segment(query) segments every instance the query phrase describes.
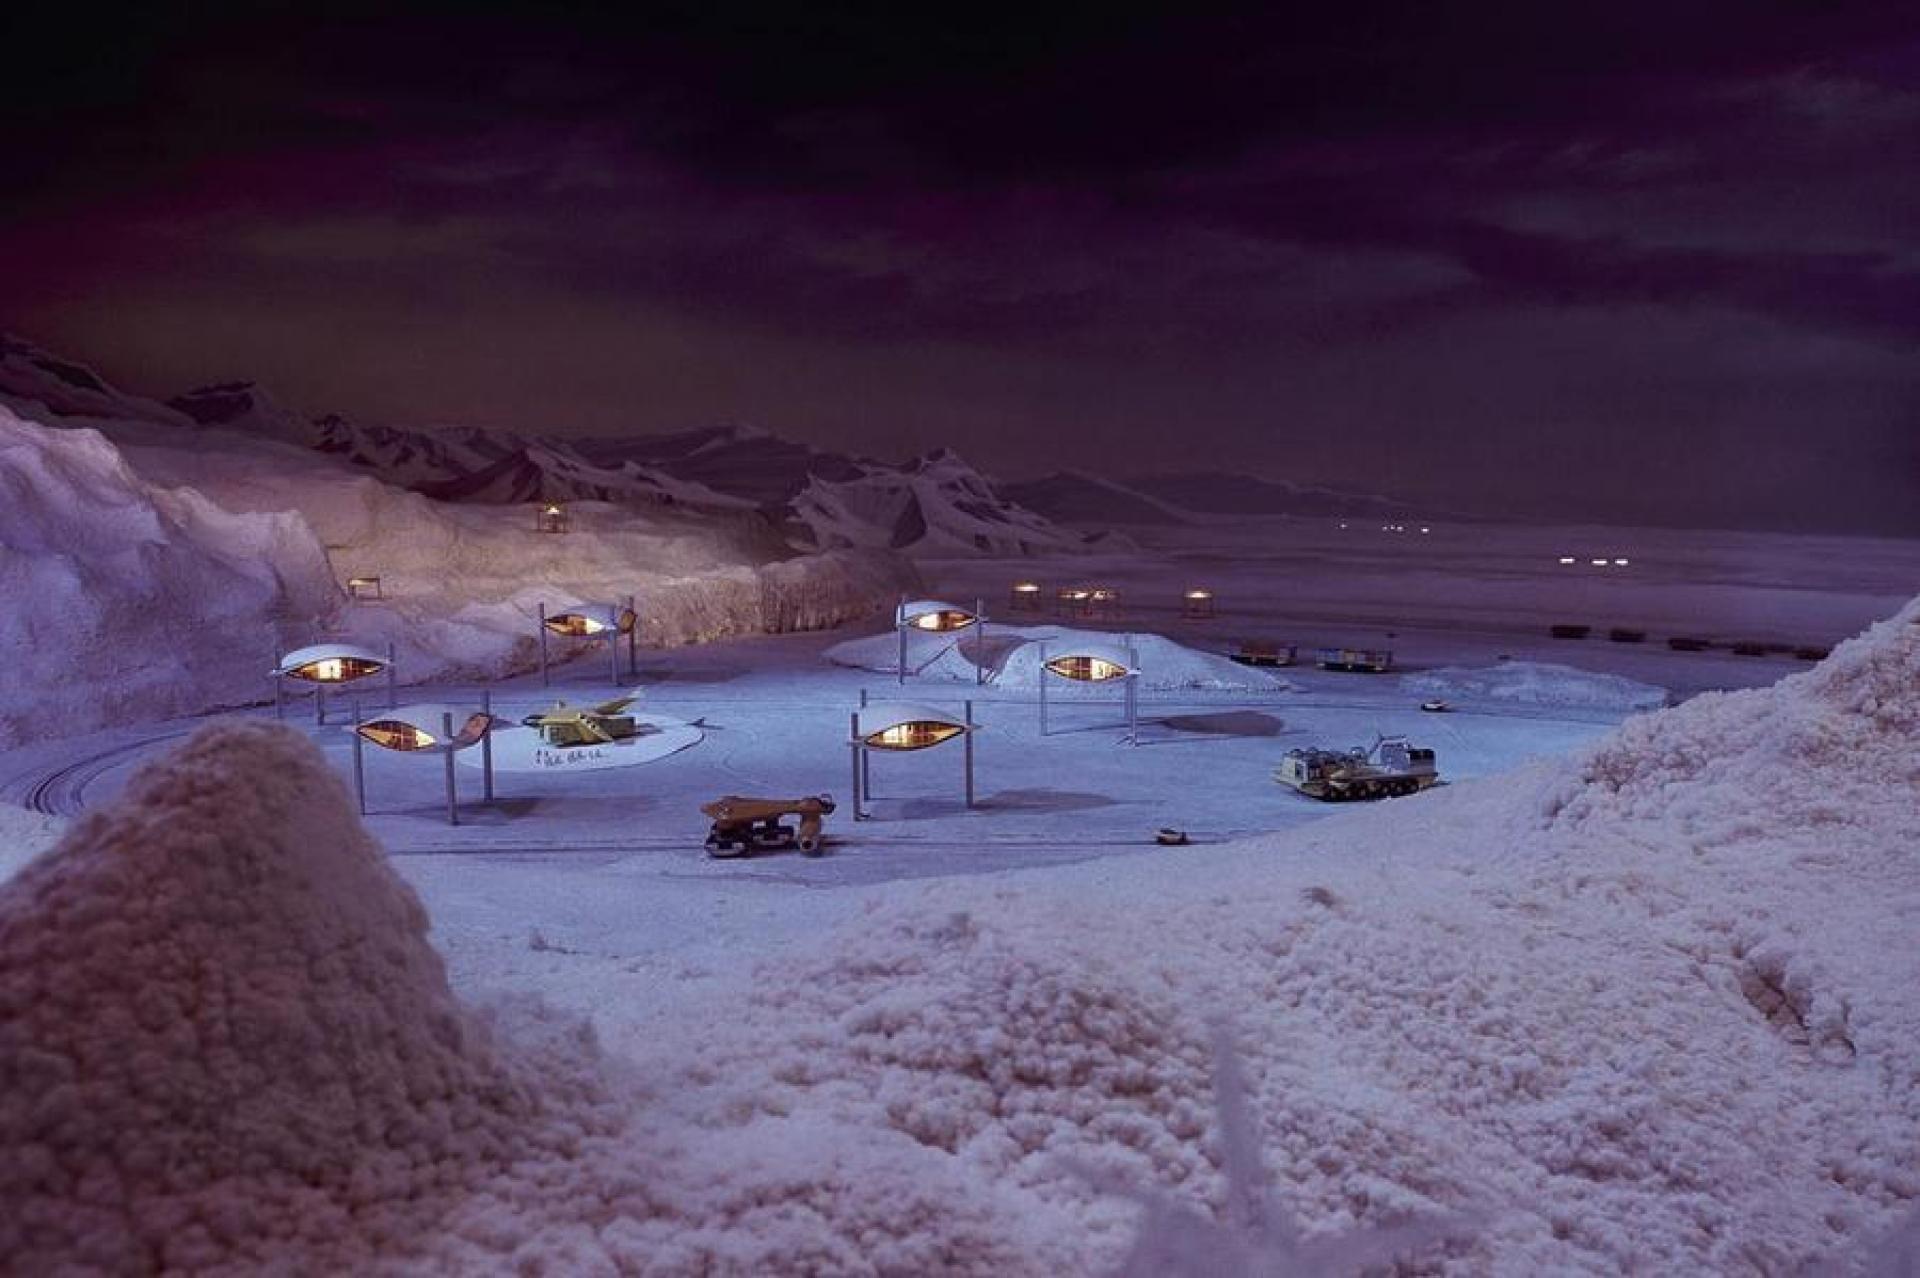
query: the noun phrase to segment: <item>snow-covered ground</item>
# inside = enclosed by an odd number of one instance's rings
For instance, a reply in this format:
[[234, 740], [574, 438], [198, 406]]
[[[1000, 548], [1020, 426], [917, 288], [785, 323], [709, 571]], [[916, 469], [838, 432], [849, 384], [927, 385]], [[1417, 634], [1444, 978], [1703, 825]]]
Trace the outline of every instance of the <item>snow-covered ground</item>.
[[[520, 507], [436, 501], [373, 474], [453, 469], [518, 495], [525, 460], [496, 440], [338, 429], [381, 456], [362, 466], [312, 451], [305, 423], [260, 420], [254, 439], [192, 426], [255, 392], [218, 387], [182, 410], [120, 394], [77, 365], [0, 343], [59, 427], [0, 416], [0, 1005], [0, 1271], [1106, 1273], [1235, 1273], [1351, 1270], [1364, 1253], [1445, 1274], [1901, 1271], [1869, 1250], [1920, 1202], [1920, 864], [1920, 543], [1673, 531], [1203, 518], [1133, 528], [1142, 549], [1094, 555], [998, 501], [957, 458], [870, 468], [728, 429], [533, 463], [654, 496], [573, 504], [574, 533], [538, 535]], [[269, 656], [322, 634], [400, 646], [410, 699], [492, 708], [508, 720], [625, 691], [593, 658], [529, 675], [536, 607], [639, 597], [642, 713], [691, 726], [642, 766], [499, 773], [494, 802], [460, 766], [461, 824], [445, 821], [443, 760], [368, 751], [360, 818], [345, 714], [315, 725], [310, 701], [201, 723], [207, 710], [260, 697]], [[1401, 733], [1436, 749], [1446, 787], [1358, 810], [1314, 803], [1269, 778], [1283, 752]], [[864, 694], [974, 710], [977, 805], [964, 805], [961, 746], [872, 759], [874, 821], [851, 820], [849, 719]], [[794, 796], [839, 793], [825, 855], [708, 860], [700, 804], [726, 793]], [[1119, 691], [1062, 685], [1042, 733], [1036, 683], [1040, 642], [1129, 644], [1141, 667], [1138, 744], [1125, 742]], [[993, 617], [983, 637], [914, 636], [904, 685], [886, 612], [916, 582]], [[1117, 589], [1123, 611], [1100, 621], [1010, 612], [1014, 580]], [[809, 512], [857, 551], [796, 555], [766, 501]], [[1393, 674], [1318, 670], [1315, 645], [1392, 648]], [[1273, 673], [1226, 660], [1243, 641], [1298, 645], [1304, 661]], [[379, 574], [383, 600], [348, 601], [342, 581]], [[1216, 591], [1214, 616], [1180, 615], [1189, 586]], [[336, 697], [336, 711], [378, 709], [379, 691]], [[1809, 653], [1892, 616], [1816, 666]]]
[[1615, 675], [1603, 674], [1553, 663], [1511, 662], [1490, 667], [1472, 668], [1444, 667], [1402, 677], [1401, 688], [1412, 695], [1449, 701], [1470, 699], [1510, 704], [1640, 710], [1658, 708], [1666, 703], [1669, 695], [1666, 689]]
[[[1008, 874], [806, 890], [811, 871], [880, 856], [914, 816], [897, 808], [824, 861], [681, 862], [674, 872], [728, 880], [705, 916], [655, 902], [644, 854], [383, 857], [358, 832], [336, 762], [268, 724], [211, 728], [0, 890], [0, 1190], [20, 1208], [0, 1218], [0, 1252], [15, 1269], [71, 1262], [503, 1271], [1095, 1273], [1139, 1242], [1142, 1196], [1164, 1204], [1147, 1218], [1198, 1247], [1147, 1238], [1170, 1272], [1219, 1272], [1307, 1238], [1393, 1246], [1390, 1225], [1430, 1224], [1401, 1240], [1415, 1269], [1453, 1273], [1792, 1272], [1822, 1262], [1855, 1268], [1920, 1197], [1920, 953], [1911, 944], [1920, 833], [1920, 602], [1781, 684], [1638, 717], [1561, 757], [1236, 844], [1122, 853]], [[1124, 755], [1164, 790], [1205, 774], [1077, 733], [1051, 774]], [[633, 774], [624, 819], [666, 819], [647, 792], [708, 745]], [[1262, 1222], [1226, 1204], [1229, 1164], [1272, 1199]], [[756, 779], [754, 746], [708, 765]], [[415, 882], [436, 922], [427, 924], [388, 864]], [[542, 993], [550, 1011], [497, 998]]]

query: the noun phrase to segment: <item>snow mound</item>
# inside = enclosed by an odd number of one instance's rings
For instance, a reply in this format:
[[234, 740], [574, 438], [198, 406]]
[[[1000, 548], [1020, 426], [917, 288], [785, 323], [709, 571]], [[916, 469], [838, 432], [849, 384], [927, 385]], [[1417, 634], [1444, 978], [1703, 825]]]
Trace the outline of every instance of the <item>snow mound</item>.
[[831, 1115], [850, 1143], [879, 1144], [902, 1135], [968, 1171], [970, 1202], [1021, 1201], [1008, 1226], [1067, 1240], [1070, 1272], [1098, 1271], [1124, 1249], [1131, 1226], [1108, 1194], [1160, 1195], [1231, 1227], [1235, 1210], [1208, 1101], [1207, 1023], [1223, 1023], [1248, 1075], [1250, 1142], [1264, 1151], [1278, 1199], [1317, 1237], [1452, 1217], [1477, 1221], [1472, 1237], [1429, 1241], [1408, 1263], [1459, 1273], [1802, 1271], [1869, 1251], [1920, 1191], [1920, 956], [1910, 934], [1920, 898], [1920, 601], [1807, 672], [1769, 689], [1698, 701], [1631, 721], [1591, 754], [1334, 817], [1295, 833], [1246, 843], [888, 895], [806, 961], [764, 965], [741, 1012], [658, 1049], [662, 1069], [680, 1061], [704, 1122], [768, 1139], [802, 1115]]
[[1761, 810], [1777, 821], [1813, 826], [1851, 826], [1904, 811], [1920, 813], [1920, 599], [1837, 648], [1819, 666], [1784, 678], [1771, 688], [1701, 695], [1665, 714], [1632, 720], [1588, 753], [1570, 789], [1556, 798], [1556, 819], [1572, 823], [1669, 816], [1697, 833], [1737, 839]]
[[135, 474], [119, 451], [95, 430], [42, 428], [0, 407], [0, 600], [0, 656], [8, 672], [0, 684], [0, 746], [43, 734], [55, 722], [62, 733], [89, 730], [127, 719], [185, 713], [259, 698], [278, 623], [284, 618], [316, 615], [333, 607], [339, 596], [324, 549], [301, 518], [287, 513], [232, 514], [191, 489], [158, 487]]
[[471, 1190], [528, 1145], [531, 1123], [558, 1097], [583, 1093], [581, 1078], [544, 1071], [537, 1090], [452, 996], [421, 905], [360, 828], [344, 788], [305, 738], [272, 724], [229, 723], [203, 729], [183, 749], [143, 770], [114, 809], [87, 818], [0, 890], [0, 1200], [0, 1269], [25, 1274], [82, 1265], [104, 1272], [271, 1267], [290, 1254], [328, 1254], [341, 1245], [404, 1247], [401, 1212], [418, 1222], [424, 1202]]
[[[917, 678], [974, 683], [983, 664], [990, 684], [1003, 688], [1033, 690], [1039, 685], [1042, 641], [1049, 661], [1083, 645], [1103, 653], [1130, 647], [1138, 662], [1140, 689], [1147, 691], [1227, 691], [1272, 692], [1290, 690], [1294, 685], [1267, 671], [1240, 665], [1229, 658], [1188, 648], [1160, 635], [1149, 633], [1126, 635], [1049, 625], [1016, 627], [989, 622], [983, 639], [970, 629], [945, 635], [908, 630], [907, 668]], [[898, 672], [900, 643], [895, 632], [846, 640], [826, 650], [825, 657], [837, 665], [891, 674]], [[1081, 684], [1053, 677], [1048, 684], [1049, 694], [1115, 696], [1115, 685]]]
[[[325, 640], [395, 647], [402, 682], [501, 676], [535, 665], [537, 610], [635, 596], [645, 646], [668, 646], [742, 634], [825, 628], [874, 613], [918, 580], [907, 560], [880, 550], [797, 554], [763, 515], [675, 504], [576, 503], [567, 535], [539, 534], [525, 508], [435, 501], [286, 440], [284, 414], [249, 386], [207, 387], [179, 401], [210, 423], [200, 429], [121, 419], [70, 418], [33, 406], [50, 424], [25, 419], [0, 402], [0, 598], [18, 602], [0, 617], [0, 655], [10, 666], [0, 686], [0, 745], [257, 701], [268, 695], [267, 671], [281, 651]], [[381, 598], [349, 600], [341, 586], [356, 575], [379, 578]], [[552, 656], [563, 661], [575, 650], [560, 643]]]
[[9, 803], [0, 803], [0, 883], [4, 881], [40, 853], [54, 845], [65, 831], [67, 823], [64, 818], [39, 812]]
[[1558, 707], [1621, 710], [1657, 709], [1667, 704], [1668, 694], [1664, 688], [1619, 676], [1587, 671], [1561, 664], [1519, 661], [1481, 668], [1441, 668], [1402, 677], [1400, 688], [1417, 697], [1488, 701]]

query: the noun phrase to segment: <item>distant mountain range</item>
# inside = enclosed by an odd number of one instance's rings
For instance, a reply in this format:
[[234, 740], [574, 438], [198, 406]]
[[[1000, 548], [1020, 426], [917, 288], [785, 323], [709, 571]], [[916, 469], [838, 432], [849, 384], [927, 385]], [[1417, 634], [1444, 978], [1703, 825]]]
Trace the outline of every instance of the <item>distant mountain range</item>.
[[479, 428], [408, 429], [355, 423], [334, 415], [309, 420], [279, 405], [257, 384], [238, 381], [205, 386], [163, 402], [118, 391], [91, 369], [16, 338], [0, 336], [0, 398], [27, 412], [77, 425], [91, 419], [144, 422], [180, 429], [221, 430], [270, 439], [336, 456], [390, 483], [442, 501], [493, 504], [582, 501], [674, 507], [687, 513], [758, 517], [771, 521], [796, 549], [883, 548], [924, 556], [1068, 554], [1126, 542], [1110, 533], [1072, 530], [1007, 498], [957, 454], [943, 449], [901, 464], [823, 451], [748, 426], [721, 426], [667, 434], [574, 441]]
[[716, 426], [663, 434], [567, 440], [500, 430], [456, 427], [418, 429], [359, 424], [333, 414], [310, 420], [282, 407], [253, 382], [235, 381], [202, 387], [162, 402], [119, 391], [88, 367], [12, 337], [0, 336], [0, 397], [19, 406], [39, 404], [55, 418], [132, 420], [188, 429], [220, 429], [269, 438], [339, 457], [393, 484], [442, 501], [493, 504], [582, 501], [674, 507], [687, 512], [764, 517], [798, 549], [885, 548], [921, 555], [1022, 555], [1067, 553], [1127, 544], [1115, 528], [1191, 523], [1219, 514], [1349, 518], [1420, 518], [1437, 514], [1389, 497], [1220, 472], [1162, 474], [1118, 480], [1070, 470], [1019, 483], [995, 483], [947, 449], [897, 464], [826, 451], [745, 425]]
[[1195, 522], [1209, 515], [1282, 515], [1313, 518], [1409, 519], [1435, 516], [1434, 512], [1391, 497], [1276, 481], [1238, 473], [1194, 472], [1147, 476], [1121, 481], [1066, 470], [1035, 480], [1001, 485], [1000, 491], [1008, 498], [1055, 521], [1074, 525], [1123, 526], [1163, 525]]

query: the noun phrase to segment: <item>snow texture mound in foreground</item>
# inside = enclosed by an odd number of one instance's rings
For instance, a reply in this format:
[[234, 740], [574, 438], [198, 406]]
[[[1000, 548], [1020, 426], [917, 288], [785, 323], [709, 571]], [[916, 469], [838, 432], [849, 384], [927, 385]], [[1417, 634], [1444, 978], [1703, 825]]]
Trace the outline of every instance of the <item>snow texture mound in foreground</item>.
[[1621, 710], [1653, 710], [1668, 704], [1667, 689], [1619, 676], [1593, 672], [1553, 663], [1519, 661], [1479, 668], [1441, 668], [1402, 677], [1401, 688], [1413, 696], [1466, 699], [1558, 707]]
[[51, 429], [21, 420], [0, 406], [0, 598], [8, 602], [0, 612], [0, 747], [46, 733], [52, 723], [62, 734], [96, 728], [118, 718], [153, 718], [261, 697], [277, 620], [330, 609], [338, 597], [324, 548], [295, 514], [231, 514], [191, 489], [155, 487], [134, 473], [111, 443], [92, 430]]
[[[1240, 665], [1223, 656], [1191, 649], [1155, 633], [1127, 635], [1049, 625], [1015, 627], [989, 622], [984, 640], [969, 629], [953, 635], [908, 630], [908, 670], [918, 678], [973, 683], [982, 664], [988, 669], [987, 681], [1003, 688], [1034, 690], [1041, 675], [1041, 641], [1047, 643], [1046, 658], [1052, 660], [1084, 644], [1102, 653], [1131, 646], [1140, 670], [1139, 687], [1147, 692], [1187, 690], [1271, 692], [1291, 690], [1291, 683], [1266, 671]], [[899, 669], [898, 633], [891, 632], [844, 641], [828, 649], [824, 655], [834, 664], [891, 674]], [[1117, 685], [1082, 684], [1059, 678], [1049, 678], [1049, 694], [1115, 697]]]
[[888, 900], [812, 960], [766, 967], [745, 1010], [655, 1049], [660, 1069], [689, 1060], [687, 1099], [710, 1122], [773, 1138], [798, 1115], [826, 1112], [851, 1141], [880, 1147], [899, 1134], [967, 1169], [973, 1193], [1027, 1204], [1005, 1226], [1069, 1243], [1073, 1273], [1110, 1264], [1128, 1227], [1070, 1166], [1094, 1167], [1102, 1184], [1156, 1188], [1231, 1220], [1208, 1103], [1207, 1020], [1225, 1021], [1251, 1080], [1253, 1122], [1282, 1202], [1320, 1238], [1461, 1212], [1481, 1222], [1476, 1237], [1428, 1246], [1418, 1263], [1449, 1273], [1785, 1272], [1861, 1255], [1920, 1198], [1920, 955], [1910, 935], [1920, 899], [1920, 602], [1816, 667], [1767, 690], [1709, 697], [1634, 721], [1583, 757], [1378, 806], [1265, 841], [931, 889], [920, 903]]
[[[421, 904], [359, 827], [344, 789], [304, 738], [274, 725], [230, 723], [202, 731], [182, 750], [145, 770], [114, 810], [88, 818], [0, 890], [0, 1202], [0, 1271], [51, 1272], [73, 1263], [111, 1272], [265, 1264], [289, 1254], [327, 1252], [344, 1236], [369, 1247], [423, 1201], [472, 1190], [522, 1150], [542, 1102], [524, 1072], [509, 1066], [450, 992]], [[563, 1096], [571, 1084], [547, 1076], [540, 1087]]]
[[[446, 991], [412, 898], [385, 876], [315, 754], [276, 729], [219, 730], [148, 773], [114, 814], [92, 817], [0, 894], [0, 1168], [7, 1169], [0, 1267], [35, 1268], [170, 1244], [175, 1262], [509, 1272], [1078, 1274], [1104, 1272], [1128, 1253], [1161, 1257], [1165, 1273], [1228, 1273], [1208, 1258], [1252, 1255], [1247, 1150], [1258, 1149], [1273, 1211], [1301, 1221], [1303, 1251], [1360, 1256], [1381, 1238], [1415, 1239], [1402, 1263], [1448, 1274], [1800, 1272], [1818, 1262], [1857, 1263], [1920, 1199], [1920, 864], [1920, 601], [1804, 675], [1637, 719], [1582, 757], [1342, 814], [1282, 837], [880, 894], [858, 924], [799, 952], [771, 954], [739, 999], [670, 1024], [650, 1019], [629, 1068], [651, 1090], [615, 1109], [593, 1089], [590, 1053], [551, 1039], [539, 1083], [484, 1043]], [[1138, 1234], [1142, 1197], [1159, 1203], [1146, 1228], [1219, 1222], [1205, 1256]], [[1216, 1035], [1231, 1043], [1246, 1095], [1229, 1106], [1217, 1095]], [[1465, 1238], [1396, 1224], [1470, 1219]]]

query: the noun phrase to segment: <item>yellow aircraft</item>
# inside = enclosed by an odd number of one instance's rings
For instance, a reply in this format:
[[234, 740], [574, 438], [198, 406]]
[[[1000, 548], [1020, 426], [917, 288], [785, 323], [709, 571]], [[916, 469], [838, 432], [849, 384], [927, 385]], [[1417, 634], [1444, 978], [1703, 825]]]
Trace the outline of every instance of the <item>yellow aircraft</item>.
[[640, 698], [637, 690], [628, 695], [590, 707], [571, 708], [562, 700], [550, 710], [523, 718], [522, 725], [534, 728], [547, 745], [561, 748], [609, 744], [659, 731], [654, 725], [638, 722], [632, 714], [621, 713]]

